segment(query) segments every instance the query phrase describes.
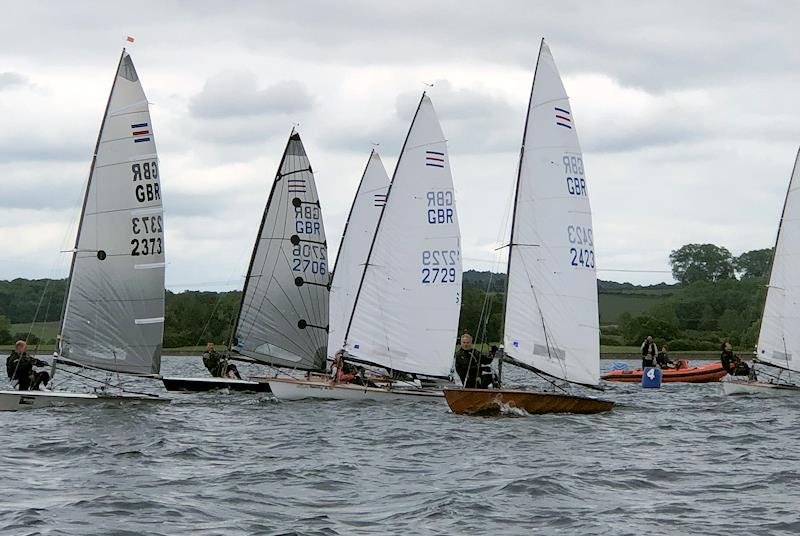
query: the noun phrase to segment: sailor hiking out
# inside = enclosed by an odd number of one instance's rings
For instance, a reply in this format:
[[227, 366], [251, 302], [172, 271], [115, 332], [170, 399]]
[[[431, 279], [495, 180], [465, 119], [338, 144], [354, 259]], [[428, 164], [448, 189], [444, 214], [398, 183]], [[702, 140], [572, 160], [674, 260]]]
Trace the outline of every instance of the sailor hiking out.
[[8, 378], [13, 381], [17, 381], [19, 391], [38, 390], [43, 387], [46, 387], [50, 379], [49, 373], [45, 371], [36, 371], [33, 367], [40, 367], [49, 366], [48, 363], [27, 354], [27, 342], [20, 340], [15, 343], [15, 348], [8, 357], [6, 362]]

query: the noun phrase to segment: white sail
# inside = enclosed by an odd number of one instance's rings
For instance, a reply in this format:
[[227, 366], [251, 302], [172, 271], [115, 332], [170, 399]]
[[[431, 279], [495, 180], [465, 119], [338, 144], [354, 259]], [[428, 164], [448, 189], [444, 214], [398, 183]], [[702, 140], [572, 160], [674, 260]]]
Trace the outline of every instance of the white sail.
[[532, 89], [522, 146], [511, 236], [504, 341], [506, 354], [524, 364], [549, 375], [576, 383], [595, 384], [599, 383], [599, 323], [592, 220], [582, 157], [573, 116], [565, 90], [548, 46], [542, 41]]
[[399, 158], [367, 260], [367, 264], [345, 338], [345, 348], [352, 358], [395, 370], [432, 376], [447, 376], [450, 371], [459, 318], [462, 273], [460, 245], [460, 234], [446, 142], [430, 99], [423, 94]]
[[797, 177], [800, 173], [800, 152], [799, 150], [790, 180], [777, 237], [769, 283], [757, 346], [757, 356], [759, 360], [800, 372], [800, 249], [800, 194]]
[[335, 265], [330, 294], [330, 328], [328, 342], [328, 351], [330, 358], [343, 347], [345, 334], [352, 312], [356, 294], [363, 274], [370, 246], [382, 208], [385, 204], [389, 178], [378, 153], [373, 149], [359, 184], [344, 230]]
[[271, 365], [318, 371], [325, 368], [328, 321], [328, 298], [329, 272], [326, 239], [314, 175], [299, 134], [292, 131], [270, 192], [248, 270], [232, 347], [241, 354]]
[[148, 104], [129, 53], [123, 51], [112, 88], [98, 139], [87, 187], [71, 270], [69, 287], [62, 317], [60, 355], [83, 365], [121, 372], [144, 374], [159, 373], [164, 321], [164, 226], [158, 161]]

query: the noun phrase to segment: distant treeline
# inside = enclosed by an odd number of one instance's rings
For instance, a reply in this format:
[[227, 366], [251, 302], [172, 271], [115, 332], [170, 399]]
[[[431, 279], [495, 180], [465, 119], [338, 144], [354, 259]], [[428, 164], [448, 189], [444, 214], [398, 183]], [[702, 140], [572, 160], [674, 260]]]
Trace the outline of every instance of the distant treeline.
[[[729, 340], [738, 348], [751, 348], [756, 341], [772, 250], [755, 250], [733, 258], [726, 248], [708, 244], [690, 244], [670, 253], [670, 260], [677, 285], [664, 284], [644, 286], [598, 280], [601, 324], [601, 344], [615, 346], [638, 345], [646, 335], [653, 335], [659, 344], [668, 343], [672, 351], [717, 349], [723, 340]], [[201, 344], [209, 339], [222, 344], [228, 342], [241, 295], [240, 291], [220, 292], [188, 291], [177, 293], [167, 291], [164, 347], [171, 348]], [[55, 322], [59, 320], [65, 291], [65, 280], [17, 280], [0, 282], [0, 344], [7, 344], [28, 334], [11, 328], [11, 324]], [[506, 278], [505, 274], [471, 270], [464, 272], [459, 333], [469, 332], [483, 341], [499, 341], [501, 336]]]

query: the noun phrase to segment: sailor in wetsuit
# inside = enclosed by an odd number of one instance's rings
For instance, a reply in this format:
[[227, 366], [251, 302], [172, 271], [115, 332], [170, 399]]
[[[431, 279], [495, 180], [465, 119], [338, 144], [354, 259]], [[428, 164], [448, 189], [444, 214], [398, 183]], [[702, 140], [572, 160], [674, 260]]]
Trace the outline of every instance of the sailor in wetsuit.
[[50, 379], [49, 373], [45, 371], [35, 371], [32, 367], [41, 367], [48, 366], [48, 363], [40, 360], [27, 354], [27, 342], [20, 340], [15, 343], [15, 350], [11, 352], [6, 362], [8, 379], [18, 381], [18, 387], [20, 391], [37, 390], [47, 390], [46, 387]]
[[729, 341], [722, 344], [720, 360], [725, 370], [732, 376], [751, 376], [751, 370], [748, 364], [745, 362], [738, 356], [733, 353], [732, 346]]
[[241, 379], [241, 377], [236, 366], [227, 362], [227, 357], [215, 351], [215, 345], [210, 340], [207, 344], [207, 348], [202, 357], [204, 364], [213, 377], [223, 377]]
[[488, 388], [491, 383], [492, 376], [490, 368], [487, 375], [486, 367], [491, 365], [492, 358], [484, 355], [473, 347], [473, 339], [468, 333], [464, 333], [460, 340], [460, 346], [455, 355], [455, 360], [456, 370], [465, 387], [470, 388]]

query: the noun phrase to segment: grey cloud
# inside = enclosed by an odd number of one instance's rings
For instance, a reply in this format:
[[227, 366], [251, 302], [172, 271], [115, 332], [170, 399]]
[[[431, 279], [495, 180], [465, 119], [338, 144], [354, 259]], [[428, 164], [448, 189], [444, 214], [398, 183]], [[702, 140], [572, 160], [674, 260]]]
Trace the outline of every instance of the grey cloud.
[[15, 72], [0, 72], [0, 91], [16, 88], [29, 86], [30, 84], [27, 77]]
[[220, 74], [208, 79], [202, 91], [190, 99], [189, 109], [193, 116], [204, 119], [216, 119], [280, 114], [291, 115], [311, 110], [314, 101], [303, 83], [293, 80], [279, 82], [264, 89], [259, 89], [256, 76], [250, 72], [231, 72]]
[[[265, 3], [234, 1], [223, 3], [194, 1], [189, 12], [183, 2], [141, 2], [142, 9], [133, 14], [124, 5], [81, 3], [64, 10], [59, 2], [42, 2], [7, 11], [16, 24], [0, 35], [0, 50], [17, 50], [23, 42], [26, 56], [52, 57], [51, 42], [56, 39], [65, 55], [85, 62], [108, 53], [96, 43], [109, 41], [105, 35], [111, 21], [125, 20], [124, 28], [141, 27], [136, 46], [154, 45], [175, 59], [196, 48], [187, 41], [186, 34], [202, 32], [204, 42], [243, 44], [246, 50], [266, 48], [285, 57], [312, 58], [319, 63], [352, 65], [426, 63], [489, 63], [531, 69], [541, 35], [548, 37], [562, 72], [605, 72], [627, 84], [656, 89], [697, 86], [711, 82], [739, 80], [754, 73], [763, 74], [800, 69], [796, 38], [797, 3], [790, 0], [769, 2], [768, 7], [754, 2], [679, 0], [665, 4], [629, 1], [566, 1], [546, 3], [521, 0], [503, 2], [500, 8], [480, 0], [388, 3], [304, 1], [287, 0]], [[30, 38], [32, 26], [50, 39]], [[120, 36], [125, 32], [121, 24], [117, 26]]]
[[[461, 152], [482, 153], [500, 151], [516, 150], [520, 142], [524, 120], [526, 97], [521, 97], [519, 104], [515, 106], [500, 97], [471, 88], [455, 88], [448, 80], [438, 79], [428, 91], [451, 148]], [[350, 125], [347, 134], [325, 136], [324, 140], [328, 146], [337, 149], [360, 152], [367, 151], [373, 143], [381, 143], [381, 150], [391, 154], [398, 154], [421, 96], [422, 91], [408, 91], [399, 94], [395, 100], [395, 109], [381, 118], [373, 118], [369, 124]]]

